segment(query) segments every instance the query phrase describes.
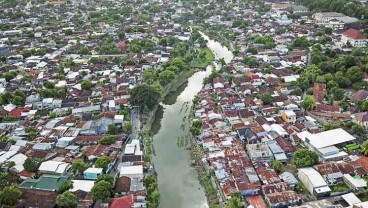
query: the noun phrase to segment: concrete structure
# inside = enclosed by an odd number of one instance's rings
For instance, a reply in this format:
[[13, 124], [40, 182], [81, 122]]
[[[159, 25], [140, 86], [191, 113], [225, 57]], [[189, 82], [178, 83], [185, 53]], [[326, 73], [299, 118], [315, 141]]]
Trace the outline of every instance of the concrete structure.
[[259, 143], [255, 144], [247, 144], [246, 147], [248, 153], [251, 160], [254, 161], [270, 162], [275, 159], [274, 158], [272, 153], [270, 149], [269, 148], [267, 143]]
[[364, 36], [364, 34], [359, 31], [351, 28], [343, 33], [342, 32], [341, 42], [345, 45], [349, 45], [349, 44], [354, 47], [363, 47], [367, 46], [368, 39]]
[[308, 167], [309, 168], [304, 168], [298, 169], [298, 177], [300, 180], [304, 185], [310, 194], [311, 194], [317, 197], [317, 198], [322, 197], [328, 196], [331, 194], [331, 190], [326, 183], [323, 178], [317, 171], [312, 168]]
[[344, 152], [340, 152], [338, 148], [334, 145], [342, 145], [348, 142], [353, 142], [356, 138], [344, 130], [340, 128], [335, 129], [318, 133], [316, 134], [312, 134], [307, 131], [301, 132], [296, 135], [299, 137], [303, 142], [304, 140], [305, 145], [309, 147], [309, 149], [318, 153], [321, 159], [326, 160], [331, 160], [341, 158], [348, 155]]
[[41, 173], [54, 174], [59, 174], [63, 175], [67, 173], [68, 169], [71, 167], [69, 163], [62, 162], [56, 161], [46, 161], [42, 163], [41, 164], [39, 168], [39, 172]]
[[84, 173], [84, 179], [96, 180], [99, 175], [103, 174], [103, 168], [89, 168], [85, 170]]
[[286, 110], [288, 111], [283, 111], [282, 114], [282, 119], [286, 122], [291, 123], [289, 124], [294, 124], [296, 121], [296, 115], [293, 110]]
[[365, 189], [367, 186], [367, 182], [363, 179], [358, 176], [359, 177], [353, 177], [349, 174], [344, 174], [343, 177], [343, 181], [352, 189], [356, 190]]

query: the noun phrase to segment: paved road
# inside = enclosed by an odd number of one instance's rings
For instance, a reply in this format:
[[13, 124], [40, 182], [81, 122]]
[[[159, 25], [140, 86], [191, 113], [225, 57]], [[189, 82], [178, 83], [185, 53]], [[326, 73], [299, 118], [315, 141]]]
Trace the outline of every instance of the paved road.
[[140, 138], [139, 137], [140, 126], [139, 111], [138, 107], [133, 107], [131, 111], [131, 115], [132, 129], [131, 140], [136, 139]]

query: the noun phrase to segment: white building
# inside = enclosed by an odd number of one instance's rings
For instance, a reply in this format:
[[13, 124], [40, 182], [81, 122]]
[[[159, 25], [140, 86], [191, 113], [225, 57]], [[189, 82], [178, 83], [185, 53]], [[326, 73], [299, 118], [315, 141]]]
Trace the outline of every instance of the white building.
[[318, 133], [316, 134], [312, 134], [308, 131], [304, 131], [297, 134], [298, 137], [308, 146], [310, 150], [315, 151], [319, 155], [321, 159], [326, 160], [332, 160], [336, 158], [342, 158], [348, 154], [340, 150], [334, 145], [341, 145], [348, 142], [354, 141], [356, 138], [344, 130], [340, 128], [335, 129]]
[[303, 184], [310, 193], [318, 198], [319, 197], [329, 196], [331, 194], [331, 190], [323, 178], [317, 171], [312, 168], [308, 167], [309, 168], [304, 168], [298, 169], [298, 177]]
[[39, 168], [39, 172], [41, 173], [52, 174], [59, 174], [63, 175], [67, 173], [68, 169], [71, 167], [69, 163], [62, 162], [56, 161], [44, 161], [46, 162], [42, 162]]
[[342, 32], [341, 42], [345, 45], [349, 45], [349, 44], [354, 47], [363, 47], [367, 46], [367, 41], [368, 41], [366, 37], [358, 30], [351, 28], [343, 33]]

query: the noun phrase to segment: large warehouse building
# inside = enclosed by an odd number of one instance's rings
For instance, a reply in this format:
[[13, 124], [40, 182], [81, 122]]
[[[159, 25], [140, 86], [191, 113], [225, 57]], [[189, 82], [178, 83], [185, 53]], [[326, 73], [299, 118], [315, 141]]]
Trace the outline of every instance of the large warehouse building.
[[298, 176], [300, 180], [304, 185], [306, 188], [310, 193], [318, 198], [328, 196], [331, 194], [331, 190], [328, 185], [323, 178], [315, 169], [308, 167], [309, 168], [304, 168], [298, 169]]

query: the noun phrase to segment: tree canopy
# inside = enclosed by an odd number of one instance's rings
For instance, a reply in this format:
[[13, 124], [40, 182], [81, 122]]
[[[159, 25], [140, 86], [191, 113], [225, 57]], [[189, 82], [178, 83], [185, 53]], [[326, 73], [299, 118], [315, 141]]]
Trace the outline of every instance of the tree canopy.
[[106, 202], [111, 198], [112, 192], [112, 185], [108, 182], [104, 180], [103, 180], [94, 184], [91, 191], [92, 197], [94, 201], [99, 200], [103, 200], [101, 201]]
[[84, 171], [85, 170], [89, 167], [88, 164], [87, 164], [81, 160], [79, 158], [78, 160], [74, 160], [71, 165], [71, 169], [74, 174], [82, 174]]
[[102, 137], [102, 138], [99, 143], [103, 145], [110, 145], [116, 142], [117, 140], [117, 136], [113, 135], [110, 135], [106, 136]]
[[311, 151], [307, 149], [299, 149], [294, 153], [293, 157], [294, 163], [295, 164], [297, 168], [309, 167], [314, 165], [318, 163], [318, 154], [313, 151]]
[[14, 184], [7, 186], [0, 192], [0, 196], [1, 204], [9, 206], [13, 206], [16, 205], [18, 200], [21, 195], [21, 192], [18, 187]]
[[137, 86], [132, 89], [130, 95], [131, 93], [130, 101], [133, 106], [139, 106], [140, 110], [142, 111], [146, 109], [153, 109], [159, 102], [161, 97], [161, 93], [155, 88], [152, 86], [146, 84], [142, 84]]
[[77, 198], [74, 193], [70, 192], [71, 191], [67, 191], [57, 196], [56, 203], [58, 207], [67, 208], [76, 208], [78, 204], [78, 202]]
[[103, 170], [105, 173], [107, 169], [109, 164], [110, 164], [111, 160], [111, 158], [107, 156], [103, 156], [99, 158], [98, 158], [95, 163], [95, 167], [98, 168], [103, 168]]

